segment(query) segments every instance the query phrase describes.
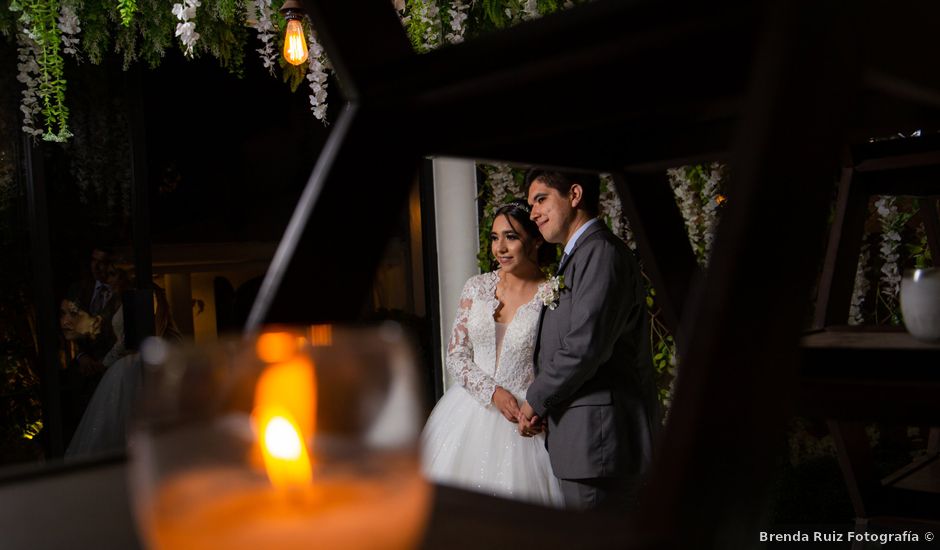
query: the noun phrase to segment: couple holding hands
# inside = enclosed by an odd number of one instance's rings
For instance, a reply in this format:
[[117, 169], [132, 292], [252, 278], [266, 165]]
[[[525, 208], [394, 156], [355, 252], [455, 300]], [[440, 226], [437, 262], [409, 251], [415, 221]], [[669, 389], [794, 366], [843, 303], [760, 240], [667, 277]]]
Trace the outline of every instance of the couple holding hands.
[[[445, 361], [457, 384], [446, 392], [431, 413], [423, 433], [423, 465], [427, 476], [437, 482], [549, 506], [589, 509], [601, 506], [630, 507], [651, 456], [653, 435], [659, 425], [659, 405], [650, 353], [644, 282], [632, 251], [598, 219], [600, 184], [597, 175], [566, 173], [535, 169], [527, 175], [523, 192], [528, 200], [511, 202], [497, 209], [491, 232], [491, 250], [500, 268], [471, 278], [463, 289]], [[556, 276], [546, 279], [540, 268], [556, 257], [556, 245], [565, 246]]]

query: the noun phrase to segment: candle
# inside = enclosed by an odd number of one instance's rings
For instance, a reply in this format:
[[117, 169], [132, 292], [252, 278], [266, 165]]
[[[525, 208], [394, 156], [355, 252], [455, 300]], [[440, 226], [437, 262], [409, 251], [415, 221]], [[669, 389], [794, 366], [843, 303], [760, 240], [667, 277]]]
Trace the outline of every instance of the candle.
[[379, 479], [367, 479], [350, 472], [321, 476], [301, 489], [286, 493], [270, 485], [260, 483], [243, 469], [208, 469], [194, 470], [166, 481], [159, 491], [153, 510], [152, 536], [155, 548], [180, 550], [233, 549], [259, 550], [276, 549], [408, 549], [416, 546], [422, 533], [429, 497], [429, 487], [420, 474], [417, 464], [400, 464], [395, 467], [397, 474]]
[[145, 511], [145, 523], [152, 548], [169, 550], [319, 548], [334, 549], [408, 549], [419, 543], [430, 500], [430, 487], [422, 476], [415, 449], [391, 448], [369, 451], [367, 442], [351, 435], [324, 434], [319, 441], [315, 436], [316, 412], [316, 375], [313, 362], [302, 352], [302, 341], [289, 332], [263, 334], [256, 343], [255, 355], [267, 365], [256, 383], [252, 414], [230, 414], [201, 425], [151, 435], [155, 448], [170, 449], [176, 454], [203, 444], [219, 459], [194, 461], [162, 478]]

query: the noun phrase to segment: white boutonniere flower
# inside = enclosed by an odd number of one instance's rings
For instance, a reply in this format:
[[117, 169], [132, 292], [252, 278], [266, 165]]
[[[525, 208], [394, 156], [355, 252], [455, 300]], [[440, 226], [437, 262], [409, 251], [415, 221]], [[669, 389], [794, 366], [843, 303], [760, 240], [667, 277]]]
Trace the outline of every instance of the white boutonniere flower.
[[557, 307], [559, 298], [561, 292], [565, 287], [563, 275], [556, 275], [548, 279], [544, 284], [540, 286], [537, 295], [543, 305], [553, 310]]

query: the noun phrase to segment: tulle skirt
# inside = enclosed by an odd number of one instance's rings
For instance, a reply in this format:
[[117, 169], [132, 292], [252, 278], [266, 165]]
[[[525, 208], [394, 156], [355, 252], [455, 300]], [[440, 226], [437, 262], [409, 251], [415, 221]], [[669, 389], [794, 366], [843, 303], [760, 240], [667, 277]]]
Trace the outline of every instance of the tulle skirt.
[[563, 507], [563, 499], [558, 480], [554, 477], [545, 446], [544, 434], [528, 438], [519, 435], [517, 425], [506, 420], [495, 406], [484, 407], [460, 386], [454, 386], [447, 391], [433, 410], [422, 433], [422, 461], [425, 475], [435, 482], [506, 498], [521, 500], [546, 506]]
[[131, 354], [123, 357], [106, 369], [85, 411], [65, 454], [66, 460], [90, 456], [101, 453], [124, 449], [127, 441], [126, 433], [128, 420], [139, 389], [142, 365], [138, 354]]

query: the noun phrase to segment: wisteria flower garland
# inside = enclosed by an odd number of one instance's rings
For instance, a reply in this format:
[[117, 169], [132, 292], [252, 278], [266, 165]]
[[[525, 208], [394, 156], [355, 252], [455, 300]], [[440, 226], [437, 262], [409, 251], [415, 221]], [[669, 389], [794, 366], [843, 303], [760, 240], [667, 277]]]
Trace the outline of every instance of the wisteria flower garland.
[[308, 61], [309, 69], [306, 77], [310, 84], [311, 93], [309, 97], [311, 110], [315, 118], [326, 124], [327, 101], [327, 84], [329, 63], [324, 50], [311, 26], [308, 21], [308, 45], [309, 54]]
[[601, 174], [600, 211], [601, 216], [605, 219], [612, 232], [621, 239], [628, 244], [631, 249], [636, 250], [636, 243], [628, 222], [623, 216], [622, 205], [620, 198], [616, 191], [614, 184], [610, 176], [606, 174]]
[[855, 278], [853, 293], [851, 298], [848, 325], [859, 325], [864, 323], [865, 317], [863, 308], [865, 299], [870, 289], [870, 283], [867, 276], [867, 272], [870, 255], [870, 248], [868, 243], [863, 240], [863, 244], [859, 256]]
[[525, 20], [531, 20], [540, 17], [540, 14], [538, 8], [538, 0], [526, 0], [522, 12], [522, 18]]
[[[66, 81], [63, 74], [64, 64], [60, 50], [61, 41], [58, 26], [59, 0], [16, 0], [10, 3], [9, 10], [20, 13], [18, 20], [18, 37], [19, 47], [18, 80], [24, 84], [21, 108], [24, 114], [24, 132], [35, 137], [41, 134], [44, 141], [64, 142], [72, 135], [68, 128], [68, 110], [65, 104]], [[45, 129], [37, 133], [35, 115], [41, 111]]]
[[191, 58], [194, 56], [194, 47], [201, 35], [196, 31], [194, 22], [196, 14], [196, 10], [201, 4], [200, 0], [183, 0], [183, 3], [178, 3], [173, 5], [172, 12], [177, 18], [179, 22], [176, 27], [175, 36], [179, 37], [180, 41], [184, 48], [184, 55]]
[[261, 48], [255, 50], [259, 54], [263, 64], [271, 76], [275, 76], [275, 69], [278, 64], [278, 53], [275, 46], [277, 35], [277, 29], [275, 25], [271, 4], [271, 0], [255, 0], [255, 10], [257, 18], [256, 29], [258, 37], [262, 44]]
[[448, 16], [450, 20], [450, 25], [451, 31], [445, 35], [446, 41], [451, 44], [459, 43], [463, 41], [466, 30], [466, 26], [465, 22], [468, 17], [467, 12], [470, 6], [461, 0], [454, 0], [450, 5], [448, 9]]
[[79, 35], [81, 28], [79, 17], [71, 5], [63, 3], [60, 9], [58, 24], [62, 46], [63, 53], [67, 54], [79, 61], [82, 59], [78, 48], [80, 40]]
[[40, 54], [38, 46], [28, 31], [17, 32], [18, 54], [18, 60], [17, 67], [18, 71], [17, 80], [23, 84], [20, 109], [23, 114], [22, 132], [35, 138], [42, 135], [42, 129], [36, 127], [39, 125], [38, 120], [41, 113], [41, 105], [39, 101], [39, 86], [40, 68], [37, 60]]
[[684, 220], [691, 245], [700, 264], [706, 266], [710, 253], [718, 218], [718, 209], [720, 205], [719, 185], [725, 168], [720, 163], [714, 163], [709, 167], [684, 167], [667, 170], [668, 179], [676, 197], [678, 206]]
[[489, 212], [493, 212], [500, 206], [504, 204], [515, 195], [517, 190], [511, 167], [505, 164], [488, 165], [492, 170], [488, 173], [487, 182], [491, 190], [490, 198], [486, 207]]
[[443, 42], [443, 36], [442, 27], [439, 18], [440, 14], [440, 10], [435, 0], [416, 0], [412, 5], [411, 15], [408, 21], [423, 30], [420, 37], [420, 51], [429, 51], [437, 48], [441, 46]]
[[899, 291], [901, 278], [898, 263], [901, 237], [899, 232], [901, 223], [895, 196], [881, 196], [875, 203], [881, 222], [882, 235], [879, 253], [883, 263], [881, 269], [881, 278], [879, 288], [880, 295], [887, 307], [892, 321], [896, 318]]

